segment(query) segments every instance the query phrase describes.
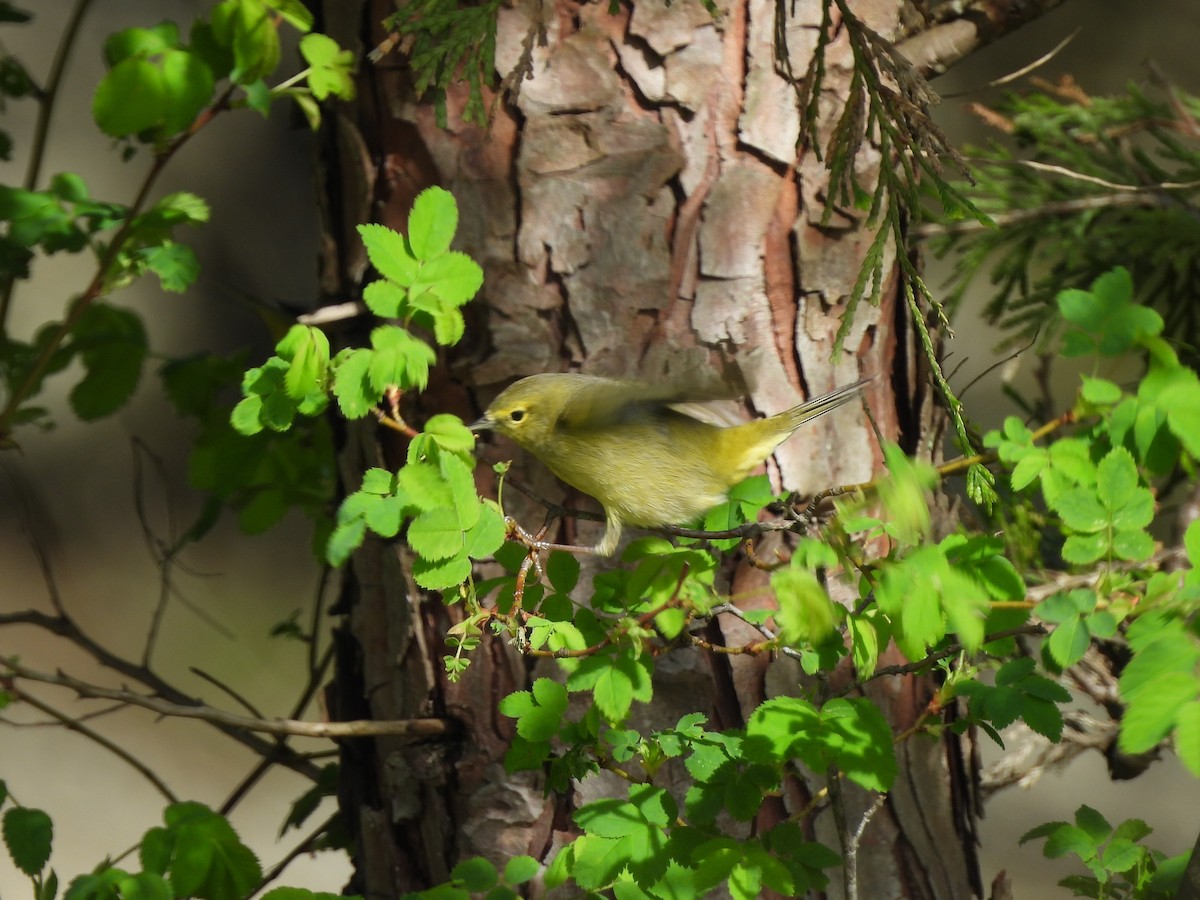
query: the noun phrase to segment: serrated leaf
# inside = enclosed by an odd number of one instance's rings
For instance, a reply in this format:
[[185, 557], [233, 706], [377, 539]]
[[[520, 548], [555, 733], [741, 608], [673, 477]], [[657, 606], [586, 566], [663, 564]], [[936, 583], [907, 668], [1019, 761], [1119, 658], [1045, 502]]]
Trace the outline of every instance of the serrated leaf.
[[145, 262], [148, 268], [159, 277], [162, 288], [166, 291], [179, 293], [184, 291], [194, 283], [200, 271], [199, 262], [193, 250], [187, 245], [171, 242], [139, 250], [139, 255]]
[[1063, 492], [1051, 505], [1068, 527], [1077, 532], [1089, 533], [1098, 531], [1108, 523], [1109, 515], [1093, 490], [1082, 487]]
[[1155, 545], [1153, 538], [1145, 531], [1122, 530], [1115, 531], [1112, 541], [1113, 552], [1118, 558], [1130, 561], [1139, 562], [1147, 559], [1154, 553]]
[[415, 388], [422, 391], [427, 384], [429, 368], [436, 360], [436, 355], [431, 347], [402, 328], [394, 326], [380, 326], [371, 331], [370, 340], [375, 351], [368, 367], [368, 381], [379, 394], [392, 385], [405, 389]]
[[249, 396], [240, 401], [232, 410], [230, 420], [232, 427], [240, 434], [247, 436], [256, 435], [264, 429], [261, 421], [262, 403], [261, 397], [255, 396]]
[[385, 226], [376, 224], [364, 224], [357, 227], [372, 265], [386, 278], [405, 288], [412, 286], [417, 276], [419, 265], [403, 236]]
[[1153, 680], [1153, 689], [1139, 691], [1128, 703], [1122, 723], [1118, 744], [1123, 752], [1133, 754], [1144, 752], [1154, 747], [1168, 735], [1179, 711], [1187, 704], [1195, 702], [1199, 686], [1194, 674], [1182, 672], [1167, 672]]
[[416, 554], [428, 561], [441, 561], [457, 556], [464, 552], [464, 539], [463, 530], [457, 513], [452, 509], [441, 507], [421, 512], [411, 523], [407, 533], [407, 541]]
[[859, 678], [868, 678], [873, 675], [878, 662], [879, 650], [879, 638], [878, 633], [874, 625], [870, 620], [863, 617], [853, 616], [848, 621], [851, 639], [851, 650], [856, 673]]
[[379, 498], [365, 510], [364, 517], [366, 523], [370, 530], [384, 538], [392, 538], [398, 534], [408, 511], [407, 505], [402, 497], [394, 496], [388, 496]]
[[1057, 626], [1048, 639], [1050, 654], [1059, 667], [1065, 669], [1082, 659], [1090, 643], [1091, 637], [1087, 627], [1077, 615]]
[[1085, 831], [1097, 844], [1108, 838], [1112, 831], [1112, 827], [1102, 814], [1093, 808], [1083, 804], [1076, 810], [1075, 819], [1076, 825]]
[[1081, 535], [1069, 535], [1065, 541], [1061, 552], [1064, 560], [1075, 565], [1087, 565], [1095, 562], [1107, 554], [1109, 547], [1109, 541], [1107, 535], [1100, 533]]
[[413, 574], [417, 584], [429, 590], [444, 590], [462, 584], [471, 574], [471, 560], [464, 555], [439, 561], [432, 561], [419, 557], [413, 561]]
[[407, 305], [408, 291], [394, 282], [386, 279], [379, 279], [368, 284], [363, 291], [363, 300], [371, 311], [377, 316], [383, 318], [399, 318]]
[[361, 418], [368, 414], [380, 397], [381, 392], [376, 391], [370, 384], [367, 376], [372, 362], [373, 351], [363, 348], [340, 352], [333, 362], [333, 393], [344, 416], [351, 420]]
[[409, 241], [414, 255], [421, 260], [431, 260], [448, 250], [457, 228], [458, 220], [457, 204], [452, 194], [444, 189], [435, 186], [423, 190], [416, 198], [409, 216]]
[[97, 302], [88, 307], [79, 319], [73, 333], [72, 347], [79, 355], [86, 370], [85, 376], [71, 392], [71, 404], [77, 415], [85, 421], [92, 421], [115, 412], [129, 400], [138, 384], [147, 351], [147, 336], [141, 318], [131, 312]]
[[1118, 447], [1111, 450], [1100, 462], [1097, 467], [1097, 479], [1096, 496], [1103, 505], [1111, 511], [1119, 508], [1131, 501], [1138, 486], [1138, 474], [1132, 455], [1123, 447]]
[[1023, 490], [1036, 480], [1049, 463], [1049, 456], [1044, 452], [1034, 451], [1024, 455], [1014, 468], [1010, 476], [1010, 485], [1015, 492]]
[[835, 622], [835, 612], [833, 603], [815, 575], [806, 569], [793, 566], [776, 571], [771, 577], [771, 585], [780, 607], [776, 617], [780, 630], [780, 636], [786, 644], [792, 645], [802, 642], [819, 643], [832, 632]]
[[476, 441], [475, 436], [457, 416], [446, 414], [433, 415], [426, 423], [422, 433], [431, 437], [440, 449], [461, 456], [471, 454], [474, 450]]
[[5, 812], [3, 818], [3, 837], [13, 863], [24, 873], [32, 877], [39, 875], [49, 859], [53, 840], [53, 825], [49, 816], [42, 810], [25, 807], [12, 807]]
[[459, 252], [447, 252], [422, 265], [417, 283], [425, 287], [453, 306], [461, 306], [473, 298], [483, 283], [483, 272], [479, 265], [467, 254]]
[[362, 543], [366, 529], [366, 524], [363, 518], [354, 518], [345, 522], [341, 522], [335, 526], [327, 541], [325, 551], [325, 559], [333, 567], [340, 567]]

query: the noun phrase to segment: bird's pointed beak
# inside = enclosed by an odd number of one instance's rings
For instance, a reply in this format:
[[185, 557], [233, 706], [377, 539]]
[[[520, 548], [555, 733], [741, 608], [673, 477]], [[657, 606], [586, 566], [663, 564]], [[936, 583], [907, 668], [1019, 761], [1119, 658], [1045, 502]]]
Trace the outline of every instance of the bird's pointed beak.
[[480, 432], [492, 430], [494, 427], [494, 421], [486, 414], [468, 426], [469, 430], [478, 435]]

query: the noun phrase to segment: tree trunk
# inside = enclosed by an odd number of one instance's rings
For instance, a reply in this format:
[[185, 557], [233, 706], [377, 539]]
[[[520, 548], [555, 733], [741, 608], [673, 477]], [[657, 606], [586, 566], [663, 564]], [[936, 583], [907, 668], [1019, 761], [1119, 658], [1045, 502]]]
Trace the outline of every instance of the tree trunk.
[[[818, 393], [875, 374], [866, 396], [879, 434], [927, 460], [940, 444], [940, 418], [933, 409], [892, 252], [879, 306], [858, 308], [840, 361], [830, 362], [832, 342], [871, 238], [858, 212], [838, 212], [822, 226], [827, 171], [812, 149], [800, 146], [796, 94], [773, 64], [776, 6], [771, 0], [733, 0], [717, 22], [694, 0], [625, 5], [613, 16], [605, 5], [518, 0], [500, 13], [496, 67], [519, 91], [492, 104], [489, 129], [461, 121], [465, 87], [449, 96], [449, 129], [438, 128], [433, 107], [414, 100], [406, 69], [394, 54], [363, 70], [359, 99], [327, 126], [323, 154], [328, 239], [323, 282], [331, 301], [358, 295], [366, 261], [352, 226], [374, 220], [404, 231], [409, 204], [419, 190], [435, 182], [453, 191], [460, 206], [460, 244], [486, 271], [482, 296], [469, 310], [468, 339], [421, 400], [425, 414], [446, 410], [473, 417], [510, 379], [537, 372], [566, 370], [680, 379], [733, 361], [749, 385], [749, 413], [773, 414]], [[357, 840], [358, 889], [368, 897], [392, 896], [441, 881], [458, 860], [478, 854], [500, 861], [523, 852], [547, 861], [569, 836], [570, 808], [613, 787], [601, 776], [580, 784], [575, 797], [545, 797], [537, 777], [506, 775], [501, 761], [514, 728], [496, 708], [503, 695], [528, 685], [535, 667], [504, 640], [486, 638], [461, 682], [448, 684], [442, 668], [443, 638], [456, 610], [414, 589], [401, 547], [371, 542], [347, 572], [333, 713], [336, 717], [446, 715], [462, 722], [461, 740], [419, 746], [385, 739], [358, 742], [344, 753], [342, 802]], [[979, 892], [970, 814], [970, 767], [956, 738], [906, 742], [898, 748], [902, 772], [895, 788], [867, 825], [856, 860], [859, 897], [963, 898]], [[801, 676], [784, 662], [684, 652], [669, 655], [657, 665], [654, 702], [637, 724], [673, 725], [685, 712], [704, 711], [712, 728], [736, 728], [767, 695], [796, 692]], [[804, 491], [869, 480], [881, 465], [877, 435], [853, 404], [814, 422], [782, 446], [769, 467], [776, 485]], [[385, 39], [377, 24], [393, 10], [389, 3], [329, 0], [322, 27], [341, 42], [364, 52]], [[813, 825], [813, 836], [839, 851], [874, 802], [866, 793], [845, 784]], [[932, 693], [928, 681], [877, 679], [872, 694], [898, 733], [922, 715]], [[367, 427], [346, 434], [342, 473], [353, 488], [367, 465], [399, 463], [401, 451]], [[784, 3], [792, 71], [804, 72], [822, 16], [819, 2]], [[844, 33], [827, 49], [822, 115], [836, 119], [852, 66]], [[897, 33], [901, 0], [861, 0], [856, 15], [885, 37]], [[564, 489], [538, 464], [518, 455], [516, 475], [542, 496], [562, 501]], [[760, 831], [805, 801], [799, 784], [785, 802], [763, 807]], [[598, 524], [566, 520], [559, 539], [594, 542]], [[734, 592], [764, 581], [763, 572], [745, 566], [729, 574]], [[530, 502], [506, 510], [533, 528], [544, 511]], [[721, 618], [707, 636], [729, 644], [745, 639]], [[867, 183], [881, 161], [867, 146], [856, 163]], [[481, 451], [497, 459], [514, 454], [508, 445]], [[844, 895], [836, 875], [827, 895]]]

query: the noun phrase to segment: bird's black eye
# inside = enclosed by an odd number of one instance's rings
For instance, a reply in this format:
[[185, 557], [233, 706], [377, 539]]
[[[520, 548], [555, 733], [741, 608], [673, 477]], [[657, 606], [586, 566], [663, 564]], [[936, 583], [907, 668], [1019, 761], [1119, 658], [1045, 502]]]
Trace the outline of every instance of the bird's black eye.
[[513, 422], [519, 422], [523, 419], [525, 415], [525, 411], [522, 409], [516, 409], [511, 411], [510, 417]]

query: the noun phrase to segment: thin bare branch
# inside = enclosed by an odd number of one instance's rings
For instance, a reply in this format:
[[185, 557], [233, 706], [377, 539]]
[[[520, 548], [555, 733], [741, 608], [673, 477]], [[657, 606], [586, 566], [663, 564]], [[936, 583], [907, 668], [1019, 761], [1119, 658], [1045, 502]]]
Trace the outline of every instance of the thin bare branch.
[[[101, 665], [148, 688], [154, 695], [170, 705], [186, 709], [203, 707], [202, 702], [182, 692], [150, 670], [115, 654], [86, 634], [66, 612], [59, 615], [51, 615], [35, 610], [26, 610], [15, 613], [0, 614], [0, 626], [23, 624], [36, 626], [65, 639], [86, 652]], [[212, 721], [213, 725], [260, 756], [279, 752], [276, 744], [263, 738], [252, 730], [218, 721]], [[320, 768], [295, 752], [289, 751], [279, 763], [313, 781], [319, 776]], [[112, 697], [119, 702], [128, 702], [128, 696]]]
[[1064, 0], [953, 0], [938, 6], [935, 23], [898, 44], [898, 49], [918, 71], [927, 77], [939, 75], [974, 52], [1038, 18], [1060, 5]]
[[442, 738], [458, 732], [457, 724], [451, 720], [434, 718], [386, 721], [363, 720], [319, 723], [280, 718], [257, 718], [230, 713], [199, 703], [183, 705], [122, 689], [114, 689], [92, 684], [62, 673], [51, 674], [27, 668], [10, 660], [0, 660], [0, 664], [14, 677], [68, 688], [85, 698], [112, 700], [143, 708], [163, 716], [200, 719], [231, 731], [330, 739], [386, 735], [410, 737], [417, 740]]

